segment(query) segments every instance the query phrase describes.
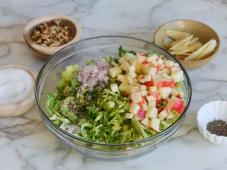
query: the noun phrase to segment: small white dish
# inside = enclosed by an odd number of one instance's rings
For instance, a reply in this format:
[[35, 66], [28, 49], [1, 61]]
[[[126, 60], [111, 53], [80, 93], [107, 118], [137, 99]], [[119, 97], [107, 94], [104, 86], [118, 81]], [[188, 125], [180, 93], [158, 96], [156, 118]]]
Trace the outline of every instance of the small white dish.
[[197, 114], [197, 119], [198, 127], [200, 132], [206, 139], [215, 144], [220, 145], [226, 145], [227, 143], [227, 137], [223, 136], [218, 136], [214, 134], [211, 134], [207, 129], [207, 125], [208, 123], [213, 121], [214, 120], [222, 120], [226, 122], [227, 122], [227, 101], [212, 101], [202, 106], [199, 110]]
[[15, 65], [11, 64], [13, 65], [4, 65], [0, 66], [0, 117], [7, 117], [18, 116], [24, 113], [30, 109], [33, 106], [34, 102], [34, 82], [35, 80], [34, 71], [26, 67], [19, 65]]

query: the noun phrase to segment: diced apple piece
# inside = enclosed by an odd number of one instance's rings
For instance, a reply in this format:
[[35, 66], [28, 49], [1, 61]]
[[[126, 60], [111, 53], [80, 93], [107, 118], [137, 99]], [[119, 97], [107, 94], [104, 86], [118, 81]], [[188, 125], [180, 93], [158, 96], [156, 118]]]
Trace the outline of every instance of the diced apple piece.
[[159, 57], [155, 54], [152, 55], [148, 57], [147, 58], [148, 61], [151, 62], [158, 61], [159, 59]]
[[175, 87], [175, 81], [173, 80], [162, 80], [157, 82], [157, 87], [159, 88], [164, 87], [168, 87], [172, 88]]
[[117, 80], [123, 83], [123, 82], [127, 83], [128, 82], [127, 78], [123, 75], [122, 74], [118, 74], [117, 76]]
[[131, 93], [134, 93], [140, 91], [140, 90], [139, 86], [132, 86], [131, 89]]
[[158, 88], [165, 87], [166, 87], [166, 81], [165, 80], [163, 81], [159, 81], [157, 82], [156, 80], [156, 85]]
[[179, 68], [180, 70], [180, 68], [178, 63], [174, 63], [174, 65], [172, 66]]
[[168, 87], [163, 87], [159, 89], [159, 92], [162, 99], [167, 99], [169, 96], [171, 92], [172, 88]]
[[132, 119], [135, 115], [132, 113], [126, 113], [125, 116], [126, 119]]
[[180, 71], [180, 67], [178, 66], [174, 66], [170, 68], [170, 69], [172, 73], [175, 72]]
[[120, 68], [125, 71], [127, 72], [130, 66], [128, 62], [127, 61], [123, 61], [121, 64]]
[[172, 75], [171, 75], [175, 82], [180, 82], [184, 80], [183, 71], [176, 71], [178, 72], [173, 72]]
[[175, 117], [174, 116], [171, 112], [169, 112], [166, 118], [167, 119], [169, 120]]
[[162, 78], [168, 81], [173, 79], [171, 77], [169, 74], [167, 74], [168, 71], [166, 69], [166, 68], [163, 69], [161, 69], [163, 70], [158, 73], [162, 75], [160, 76], [164, 77]]
[[114, 92], [114, 93], [119, 91], [118, 86], [116, 83], [111, 83], [113, 84], [110, 84], [111, 91]]
[[158, 64], [157, 68], [157, 72], [158, 72], [164, 68], [164, 64]]
[[165, 63], [165, 67], [169, 68], [173, 67], [174, 63], [174, 62], [170, 60], [166, 60]]
[[147, 90], [140, 90], [141, 95], [143, 96], [147, 96]]
[[125, 57], [127, 60], [132, 60], [133, 59], [134, 61], [137, 56], [135, 54], [131, 53], [127, 53], [126, 52]]
[[143, 97], [141, 101], [142, 102], [137, 103], [138, 105], [142, 107], [144, 104], [147, 104], [147, 102], [145, 98]]
[[140, 122], [147, 127], [150, 127], [150, 120], [147, 118], [145, 118]]
[[173, 80], [168, 80], [166, 83], [166, 87], [174, 88], [176, 85], [175, 81]]
[[162, 65], [163, 64], [163, 60], [159, 57], [157, 55], [153, 55], [149, 57], [148, 58], [147, 60], [152, 63], [155, 67], [158, 67], [158, 65]]
[[148, 102], [153, 101], [157, 100], [156, 99], [155, 97], [151, 96], [146, 96], [146, 98]]
[[129, 63], [131, 66], [135, 66], [136, 69], [136, 67], [137, 61], [135, 59], [131, 59], [130, 58]]
[[139, 106], [143, 108], [144, 111], [147, 111], [148, 107], [147, 106], [147, 102], [145, 98], [143, 97], [141, 102], [138, 103]]
[[146, 75], [145, 74], [144, 79], [145, 82], [150, 81], [152, 80], [152, 76], [148, 75]]
[[157, 72], [157, 68], [153, 67], [150, 67], [147, 73], [147, 75], [149, 75], [153, 77], [156, 73]]
[[160, 130], [160, 120], [157, 118], [152, 118], [151, 121], [151, 128], [156, 131], [159, 132]]
[[151, 95], [152, 96], [157, 100], [155, 101], [160, 100], [160, 97], [158, 92], [156, 91], [157, 92], [152, 92]]
[[149, 87], [149, 91], [152, 93], [153, 92], [157, 92], [157, 87], [153, 86], [154, 87]]
[[140, 90], [147, 90], [147, 87], [145, 85], [141, 85], [139, 86]]
[[182, 91], [178, 91], [178, 90], [174, 88], [173, 90], [172, 88], [172, 92], [171, 92], [173, 96], [175, 96], [179, 98], [184, 98], [184, 93]]
[[119, 90], [122, 92], [130, 93], [131, 89], [131, 86], [127, 83], [121, 83], [119, 87]]
[[177, 97], [172, 97], [172, 98], [168, 100], [168, 103], [166, 108], [169, 110], [174, 110], [178, 113], [180, 114], [184, 111], [185, 105], [183, 100]]
[[136, 117], [139, 119], [137, 120], [141, 120], [144, 119], [146, 114], [144, 110], [140, 108], [136, 115]]
[[183, 113], [183, 112], [185, 108], [185, 104], [184, 104], [180, 107], [181, 108], [176, 111], [180, 114]]
[[156, 107], [156, 100], [150, 100], [148, 103], [148, 108]]
[[136, 85], [140, 83], [138, 81], [137, 78], [134, 78], [133, 81], [132, 85]]
[[113, 78], [118, 77], [116, 76], [122, 72], [123, 71], [119, 68], [121, 67], [115, 66], [117, 67], [110, 68], [109, 71], [109, 75]]
[[151, 67], [153, 67], [153, 65], [152, 64], [148, 62], [149, 63], [142, 63], [142, 73], [146, 75], [147, 75]]
[[154, 84], [153, 80], [149, 80], [151, 81], [146, 81], [144, 84], [145, 86], [150, 87], [154, 86]]
[[132, 85], [134, 81], [134, 80], [131, 76], [127, 75], [126, 77], [129, 84]]
[[159, 74], [156, 74], [153, 78], [153, 80], [156, 87], [158, 83], [158, 82], [163, 81], [164, 81], [163, 77]]
[[128, 67], [128, 72], [135, 72], [136, 71], [136, 67], [131, 65], [131, 66]]
[[145, 83], [146, 82], [144, 78], [144, 75], [139, 75], [138, 77], [138, 81], [141, 83]]
[[140, 109], [140, 106], [137, 104], [133, 102], [130, 104], [130, 110], [129, 108], [130, 113], [137, 114]]
[[140, 107], [142, 107], [144, 111], [147, 111], [148, 110], [147, 103], [146, 99], [143, 97], [141, 102], [137, 103]]
[[142, 101], [142, 96], [140, 92], [140, 91], [136, 92], [131, 93], [131, 98], [133, 102], [138, 103]]
[[165, 109], [161, 111], [158, 115], [158, 117], [160, 120], [164, 120], [168, 115], [167, 109], [166, 111]]
[[158, 111], [159, 110], [155, 107], [150, 107], [149, 105], [147, 113], [147, 117], [152, 118], [157, 117]]
[[142, 55], [137, 54], [137, 60], [140, 64], [141, 63], [147, 60], [147, 57]]
[[148, 110], [148, 106], [149, 105], [145, 104], [143, 105], [142, 106], [143, 110], [146, 111]]
[[136, 78], [136, 76], [137, 76], [135, 72], [129, 72], [128, 74], [130, 78]]

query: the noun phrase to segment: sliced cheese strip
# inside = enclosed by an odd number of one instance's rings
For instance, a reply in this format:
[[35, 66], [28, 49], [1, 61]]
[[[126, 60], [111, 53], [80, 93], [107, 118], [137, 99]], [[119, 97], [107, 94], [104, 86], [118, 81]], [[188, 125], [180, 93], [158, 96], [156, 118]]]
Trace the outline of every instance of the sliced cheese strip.
[[191, 42], [190, 40], [188, 44], [189, 45], [190, 45], [195, 43], [200, 39], [198, 37], [192, 38]]
[[173, 40], [167, 37], [165, 37], [164, 40], [163, 44], [166, 48], [170, 48], [171, 47], [171, 43], [173, 43]]
[[166, 35], [176, 40], [179, 40], [185, 38], [185, 37], [190, 35], [191, 34], [186, 32], [180, 31], [179, 31], [167, 29], [166, 31]]
[[192, 52], [187, 52], [183, 54], [180, 55], [187, 56], [188, 56], [192, 54]]
[[210, 40], [210, 44], [209, 45], [198, 57], [198, 59], [202, 59], [212, 52], [212, 50], [213, 52], [217, 44], [216, 40]]
[[202, 43], [198, 41], [194, 43], [189, 45], [187, 49], [189, 49], [187, 50], [191, 52], [194, 51], [198, 49], [202, 46]]
[[182, 49], [171, 51], [170, 53], [174, 55], [187, 55], [188, 51], [189, 53], [194, 51], [201, 47], [202, 45], [202, 43], [197, 41], [199, 39], [197, 38], [193, 38], [192, 42], [193, 41], [194, 41], [193, 43], [189, 42], [191, 43], [184, 48], [186, 49]]
[[202, 43], [198, 42], [193, 43], [195, 44], [191, 44], [187, 46], [185, 50], [180, 50], [182, 51], [179, 50], [177, 54], [188, 55], [189, 55], [194, 51], [198, 49], [202, 46]]
[[189, 42], [193, 37], [193, 35], [189, 35], [191, 36], [186, 37], [181, 40], [176, 44], [171, 47], [170, 50], [185, 49]]
[[171, 47], [180, 42], [180, 40], [176, 40], [178, 41], [174, 41], [171, 43], [170, 44]]
[[187, 47], [186, 49], [182, 49], [171, 51], [169, 52], [173, 55], [178, 55], [183, 54], [188, 52], [188, 51]]
[[202, 52], [210, 45], [210, 41], [212, 40], [209, 41], [203, 45], [203, 46], [198, 49], [185, 59], [185, 61], [192, 61], [197, 59], [200, 54], [202, 54]]

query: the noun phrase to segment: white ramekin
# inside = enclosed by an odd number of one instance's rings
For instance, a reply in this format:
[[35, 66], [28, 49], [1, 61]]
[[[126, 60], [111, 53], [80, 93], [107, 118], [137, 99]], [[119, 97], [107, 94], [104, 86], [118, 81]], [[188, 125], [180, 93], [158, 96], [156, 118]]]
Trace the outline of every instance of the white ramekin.
[[202, 106], [199, 110], [197, 114], [197, 122], [200, 133], [207, 139], [211, 142], [218, 145], [223, 145], [227, 144], [227, 137], [222, 136], [218, 136], [214, 134], [211, 134], [207, 129], [207, 124], [212, 121], [215, 120], [222, 120], [226, 122], [227, 122], [227, 101], [212, 101]]

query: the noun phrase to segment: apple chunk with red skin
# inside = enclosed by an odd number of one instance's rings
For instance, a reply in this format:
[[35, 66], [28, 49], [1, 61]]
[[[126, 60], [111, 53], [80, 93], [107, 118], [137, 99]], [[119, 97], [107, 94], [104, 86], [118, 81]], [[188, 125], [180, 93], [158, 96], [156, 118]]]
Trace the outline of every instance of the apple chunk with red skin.
[[163, 87], [167, 87], [174, 88], [175, 87], [175, 83], [174, 80], [161, 80], [163, 81], [158, 81], [157, 84], [158, 89], [159, 88]]
[[169, 110], [173, 110], [177, 112], [179, 114], [180, 114], [184, 111], [185, 107], [185, 103], [184, 103], [183, 99], [176, 97], [171, 97], [173, 98], [169, 99], [167, 106], [168, 111]]

